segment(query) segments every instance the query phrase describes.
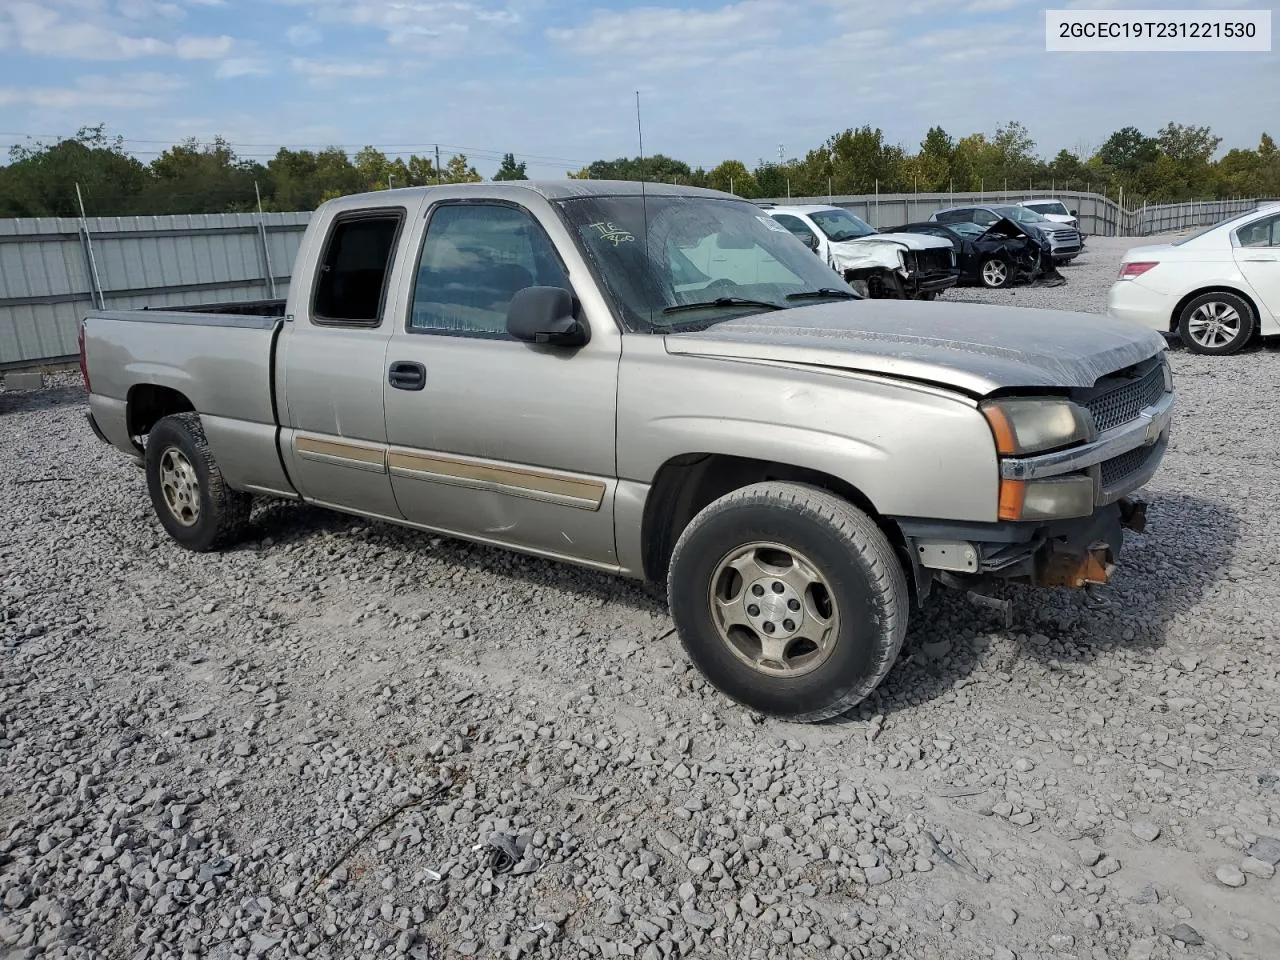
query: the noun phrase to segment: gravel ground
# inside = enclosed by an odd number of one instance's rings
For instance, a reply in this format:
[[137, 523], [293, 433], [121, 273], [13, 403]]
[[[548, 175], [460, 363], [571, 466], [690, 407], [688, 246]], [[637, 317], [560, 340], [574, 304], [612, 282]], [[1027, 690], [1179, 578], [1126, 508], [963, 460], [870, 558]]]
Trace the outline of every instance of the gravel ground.
[[[848, 718], [814, 727], [758, 720], [711, 692], [683, 660], [658, 593], [600, 575], [293, 505], [260, 506], [253, 541], [222, 555], [194, 556], [171, 544], [152, 516], [141, 472], [88, 433], [78, 376], [63, 376], [44, 391], [0, 395], [0, 957], [612, 957], [1052, 958], [1273, 958], [1280, 954], [1280, 759], [1280, 666], [1280, 531], [1277, 420], [1264, 400], [1280, 391], [1275, 349], [1254, 349], [1224, 360], [1174, 353], [1181, 414], [1164, 470], [1149, 487], [1150, 529], [1130, 539], [1116, 580], [1092, 594], [1013, 590], [1014, 625], [956, 595], [944, 595], [916, 622], [900, 661], [879, 691]], [[1059, 289], [949, 292], [948, 296], [1100, 311], [1123, 242], [1094, 239]]]

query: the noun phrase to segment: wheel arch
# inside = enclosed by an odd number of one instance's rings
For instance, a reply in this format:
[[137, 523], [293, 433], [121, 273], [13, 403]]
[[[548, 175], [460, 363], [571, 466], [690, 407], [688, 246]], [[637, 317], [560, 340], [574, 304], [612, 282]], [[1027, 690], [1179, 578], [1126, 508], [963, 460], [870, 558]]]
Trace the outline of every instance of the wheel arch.
[[134, 385], [129, 389], [126, 399], [126, 420], [128, 432], [132, 438], [146, 435], [164, 417], [179, 413], [196, 412], [196, 408], [190, 399], [178, 389], [158, 384], [144, 383]]
[[1247, 304], [1253, 315], [1256, 336], [1261, 315], [1259, 308], [1254, 298], [1240, 288], [1224, 283], [1217, 283], [1195, 288], [1179, 299], [1171, 311], [1169, 333], [1178, 333], [1182, 312], [1191, 301], [1203, 295], [1213, 293], [1225, 293], [1239, 297]]
[[713, 501], [733, 491], [757, 482], [780, 481], [806, 484], [823, 489], [844, 499], [863, 512], [884, 532], [903, 566], [915, 603], [920, 586], [915, 575], [914, 557], [899, 526], [879, 511], [869, 497], [849, 481], [819, 470], [783, 462], [713, 453], [690, 453], [671, 457], [658, 468], [644, 503], [642, 529], [642, 556], [644, 578], [654, 582], [664, 582], [675, 543], [696, 514]]

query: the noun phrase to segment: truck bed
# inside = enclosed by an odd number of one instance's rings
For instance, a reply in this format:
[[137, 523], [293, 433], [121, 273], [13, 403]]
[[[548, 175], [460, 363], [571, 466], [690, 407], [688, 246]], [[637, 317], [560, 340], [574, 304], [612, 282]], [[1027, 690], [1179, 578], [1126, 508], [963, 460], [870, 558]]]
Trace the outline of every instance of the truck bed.
[[[109, 440], [121, 450], [137, 450], [133, 437], [147, 432], [146, 410], [164, 405], [152, 397], [178, 395], [190, 409], [199, 410], [208, 441], [228, 481], [237, 487], [289, 492], [290, 487], [283, 473], [276, 446], [275, 349], [282, 317], [244, 312], [201, 311], [185, 308], [180, 311], [152, 310], [94, 311], [83, 320], [84, 353], [91, 386], [90, 410], [96, 423]], [[225, 305], [244, 309], [249, 303]]]

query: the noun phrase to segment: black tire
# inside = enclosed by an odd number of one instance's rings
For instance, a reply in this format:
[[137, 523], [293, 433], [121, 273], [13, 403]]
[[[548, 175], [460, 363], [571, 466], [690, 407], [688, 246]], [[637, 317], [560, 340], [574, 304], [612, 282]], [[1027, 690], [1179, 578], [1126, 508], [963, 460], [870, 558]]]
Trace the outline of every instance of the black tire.
[[989, 289], [1000, 289], [1008, 286], [1012, 282], [1014, 270], [1011, 264], [998, 257], [991, 257], [982, 261], [979, 267], [978, 274], [980, 284]]
[[[1177, 328], [1182, 343], [1192, 352], [1205, 355], [1227, 355], [1240, 351], [1253, 337], [1257, 322], [1253, 309], [1247, 301], [1233, 293], [1215, 291], [1202, 294], [1189, 301], [1179, 314]], [[1202, 324], [1212, 324], [1215, 319], [1227, 325], [1215, 329]]]
[[[816, 722], [846, 712], [872, 692], [889, 672], [903, 644], [909, 611], [909, 592], [903, 568], [886, 536], [870, 518], [844, 500], [820, 488], [788, 482], [762, 482], [731, 492], [705, 507], [682, 532], [674, 549], [666, 581], [671, 614], [686, 653], [714, 687], [736, 702], [763, 714], [799, 722]], [[763, 651], [762, 633], [736, 629], [737, 644], [722, 632], [713, 610], [712, 591], [721, 580], [716, 575], [724, 560], [745, 546], [759, 541], [781, 545], [812, 565], [824, 580], [831, 639], [825, 654], [810, 640], [805, 613], [817, 609], [808, 593], [801, 609], [802, 631], [783, 641], [783, 660], [799, 650], [794, 662], [801, 663], [805, 647], [813, 645], [820, 655], [815, 664], [799, 675], [768, 674], [746, 662], [738, 647], [754, 636]], [[751, 584], [743, 580], [737, 593], [747, 613]], [[778, 616], [790, 616], [783, 607], [774, 605]]]
[[145, 453], [146, 476], [153, 507], [161, 524], [172, 539], [189, 550], [203, 552], [219, 550], [240, 540], [247, 529], [253, 496], [228, 488], [209, 449], [198, 413], [189, 412], [165, 417], [154, 426], [149, 435]]

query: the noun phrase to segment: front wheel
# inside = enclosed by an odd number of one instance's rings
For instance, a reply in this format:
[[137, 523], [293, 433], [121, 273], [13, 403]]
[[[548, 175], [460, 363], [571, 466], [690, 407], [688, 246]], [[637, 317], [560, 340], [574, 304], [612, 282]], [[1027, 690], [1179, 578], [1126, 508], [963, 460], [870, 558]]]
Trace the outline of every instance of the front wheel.
[[1008, 285], [1011, 278], [1011, 272], [1009, 264], [1005, 261], [997, 258], [989, 258], [980, 265], [980, 278], [983, 286], [992, 289], [1002, 288]]
[[165, 417], [151, 429], [146, 445], [145, 463], [149, 492], [159, 521], [171, 538], [185, 548], [199, 552], [216, 550], [240, 540], [248, 524], [253, 497], [227, 486], [209, 448], [198, 414], [189, 412]]
[[703, 509], [682, 532], [673, 552], [667, 584], [672, 616], [686, 653], [712, 685], [732, 699], [760, 713], [801, 722], [816, 722], [845, 712], [869, 695], [890, 671], [904, 641], [910, 597], [903, 568], [886, 536], [866, 514], [826, 490], [795, 483], [763, 482], [731, 492]]
[[1250, 306], [1242, 297], [1226, 292], [1210, 292], [1192, 299], [1183, 309], [1179, 317], [1178, 332], [1183, 342], [1192, 352], [1211, 355], [1225, 355], [1237, 352], [1251, 339], [1255, 326], [1254, 314]]

